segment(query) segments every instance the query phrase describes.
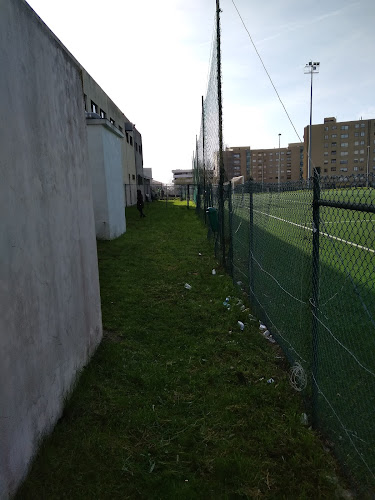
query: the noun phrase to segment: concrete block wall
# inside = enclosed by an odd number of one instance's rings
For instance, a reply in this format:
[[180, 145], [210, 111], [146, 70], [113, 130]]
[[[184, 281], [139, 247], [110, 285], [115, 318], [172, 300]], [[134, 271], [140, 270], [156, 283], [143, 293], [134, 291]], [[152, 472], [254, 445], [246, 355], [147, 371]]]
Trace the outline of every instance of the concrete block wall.
[[102, 337], [100, 300], [92, 192], [89, 171], [87, 138], [80, 69], [52, 34], [23, 0], [0, 0], [0, 108], [1, 112], [0, 131], [0, 348], [0, 500], [7, 499], [14, 493], [27, 472], [42, 436], [50, 431], [61, 414], [64, 398], [70, 390], [78, 372], [88, 361]]

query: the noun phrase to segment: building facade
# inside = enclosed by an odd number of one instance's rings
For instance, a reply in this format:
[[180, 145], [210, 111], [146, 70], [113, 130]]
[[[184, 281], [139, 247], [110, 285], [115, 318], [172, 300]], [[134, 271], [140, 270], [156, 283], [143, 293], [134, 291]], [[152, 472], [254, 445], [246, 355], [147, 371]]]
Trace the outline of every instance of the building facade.
[[175, 170], [172, 170], [173, 178], [173, 184], [176, 185], [189, 184], [193, 184], [194, 182], [194, 176], [193, 169], [188, 169], [184, 170], [179, 169]]
[[[324, 124], [311, 125], [311, 173], [314, 166], [320, 167], [321, 175], [330, 176], [337, 176], [344, 178], [350, 175], [354, 175], [360, 180], [365, 180], [367, 174], [375, 174], [375, 119], [339, 122], [333, 117], [324, 118]], [[304, 161], [303, 168], [304, 178], [308, 177], [309, 125], [304, 130]]]
[[244, 147], [227, 147], [223, 153], [224, 168], [225, 172], [226, 180], [229, 180], [235, 177], [243, 176], [246, 181], [250, 178], [251, 157], [251, 153], [250, 146], [246, 146]]
[[243, 176], [246, 181], [251, 178], [255, 181], [261, 183], [278, 183], [280, 175], [280, 182], [296, 181], [301, 179], [303, 164], [303, 143], [290, 143], [287, 148], [273, 149], [252, 149], [249, 147], [233, 147], [227, 148], [223, 153], [226, 176], [228, 180], [236, 177]]
[[144, 183], [143, 168], [143, 151], [142, 136], [135, 126], [108, 96], [81, 65], [84, 103], [86, 113], [95, 113], [102, 119], [106, 119], [124, 135], [124, 139], [121, 142], [121, 152], [123, 175], [123, 180], [125, 199], [125, 203], [127, 206], [136, 204], [136, 193], [137, 189], [142, 189]]

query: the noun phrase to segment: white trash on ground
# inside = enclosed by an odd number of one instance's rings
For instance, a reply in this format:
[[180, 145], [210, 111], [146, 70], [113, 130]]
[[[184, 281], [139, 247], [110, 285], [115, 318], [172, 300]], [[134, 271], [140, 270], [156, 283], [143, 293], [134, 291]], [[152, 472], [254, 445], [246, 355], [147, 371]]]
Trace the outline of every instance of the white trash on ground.
[[189, 290], [192, 288], [190, 284], [186, 283], [185, 283], [184, 287]]

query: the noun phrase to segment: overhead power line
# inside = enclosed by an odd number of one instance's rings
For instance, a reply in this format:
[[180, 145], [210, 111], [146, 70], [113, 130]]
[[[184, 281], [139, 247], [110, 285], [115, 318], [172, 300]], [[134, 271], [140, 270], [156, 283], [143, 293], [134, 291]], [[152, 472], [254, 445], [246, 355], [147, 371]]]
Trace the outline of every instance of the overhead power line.
[[260, 60], [263, 67], [270, 81], [279, 100], [292, 126], [300, 142], [302, 142], [302, 141], [290, 116], [283, 102], [273, 81], [269, 73], [255, 44], [247, 27], [246, 26], [244, 21], [234, 1], [235, 0], [231, 0], [244, 27], [254, 48], [257, 55]]

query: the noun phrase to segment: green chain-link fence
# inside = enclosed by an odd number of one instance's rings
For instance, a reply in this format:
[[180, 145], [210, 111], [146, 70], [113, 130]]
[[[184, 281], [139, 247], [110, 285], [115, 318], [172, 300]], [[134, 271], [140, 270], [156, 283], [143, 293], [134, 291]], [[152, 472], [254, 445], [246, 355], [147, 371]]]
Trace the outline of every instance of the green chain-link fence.
[[[322, 431], [345, 469], [362, 491], [375, 491], [375, 429], [373, 422], [375, 403], [375, 192], [375, 180], [371, 175], [368, 187], [354, 178], [320, 178], [317, 173], [314, 180], [278, 185], [261, 185], [250, 181], [232, 189], [230, 184], [225, 185], [224, 213], [219, 210], [217, 188], [210, 186], [206, 191], [206, 206], [213, 205], [218, 209], [218, 219], [224, 221], [224, 233], [226, 266], [233, 276], [234, 281], [247, 291], [253, 308], [283, 349], [293, 367], [291, 372], [295, 388], [303, 393], [310, 408], [312, 423]], [[217, 256], [222, 257], [220, 244], [216, 248]], [[202, 213], [203, 201], [197, 209]]]

